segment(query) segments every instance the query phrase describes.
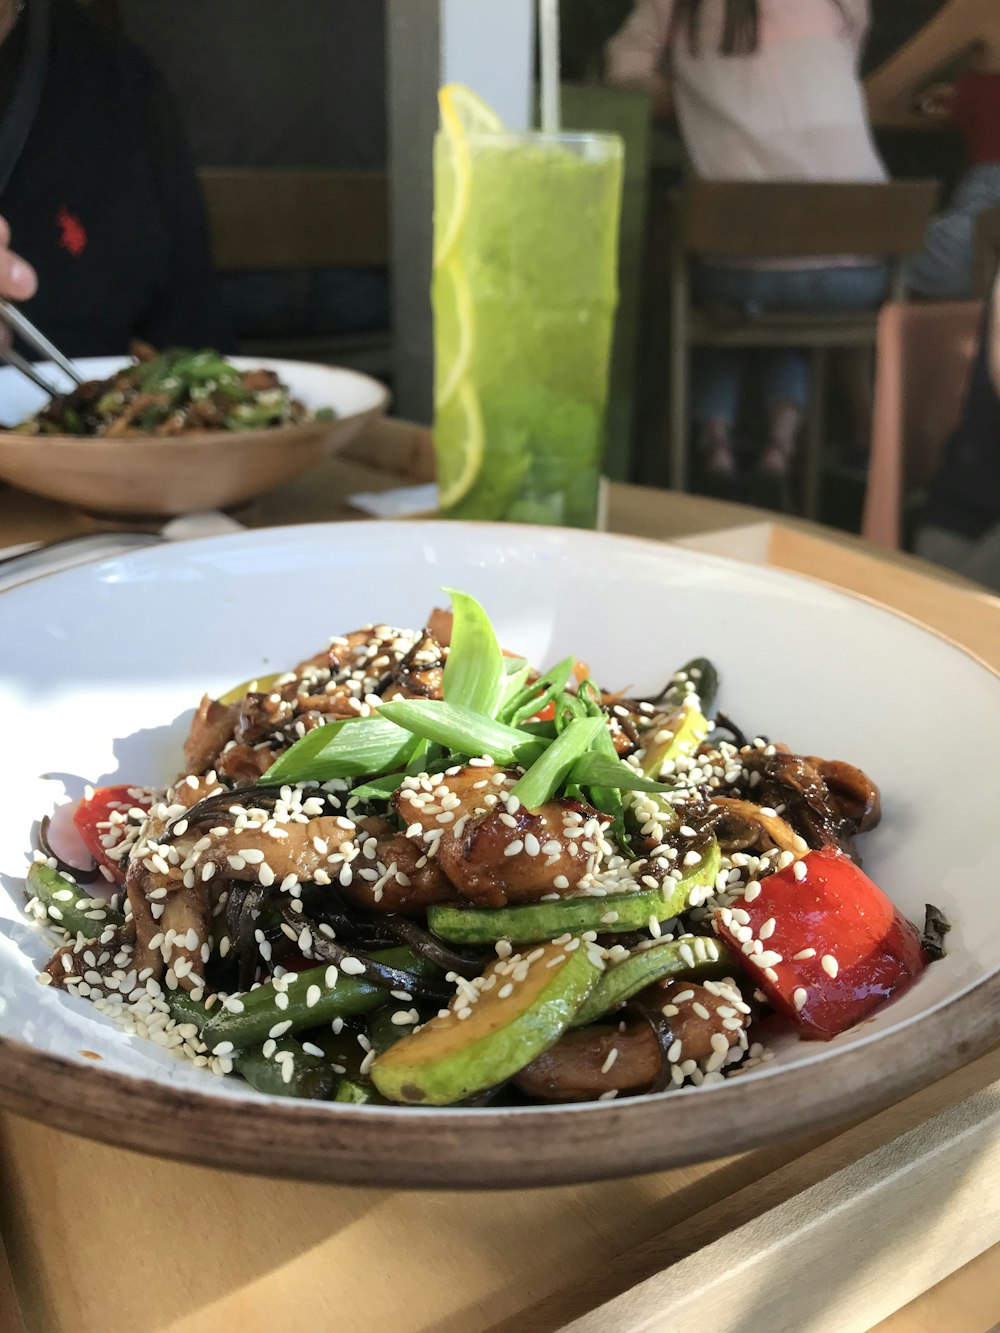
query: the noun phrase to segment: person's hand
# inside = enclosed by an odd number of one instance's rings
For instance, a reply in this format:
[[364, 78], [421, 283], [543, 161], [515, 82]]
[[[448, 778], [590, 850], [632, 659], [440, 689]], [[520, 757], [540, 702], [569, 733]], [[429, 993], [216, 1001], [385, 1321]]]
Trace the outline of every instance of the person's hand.
[[[31, 265], [9, 248], [10, 230], [6, 220], [0, 217], [0, 296], [12, 300], [25, 300], [33, 295], [37, 287], [37, 277]], [[10, 330], [0, 321], [0, 348], [10, 344]]]

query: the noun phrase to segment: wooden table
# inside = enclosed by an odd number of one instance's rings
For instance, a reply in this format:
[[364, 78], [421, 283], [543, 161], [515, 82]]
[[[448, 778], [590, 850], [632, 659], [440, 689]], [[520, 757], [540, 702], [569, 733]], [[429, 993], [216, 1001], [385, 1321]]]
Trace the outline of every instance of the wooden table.
[[[1000, 1315], [1000, 1195], [1000, 1055], [999, 1050], [888, 1110], [845, 1129], [677, 1171], [593, 1185], [491, 1194], [416, 1193], [289, 1183], [175, 1164], [75, 1138], [9, 1114], [0, 1118], [0, 1329], [33, 1333], [206, 1333], [392, 1329], [393, 1333], [541, 1333], [568, 1327], [579, 1333], [631, 1333], [632, 1329], [846, 1333], [878, 1325], [885, 1333], [986, 1333]], [[880, 558], [854, 539], [738, 506], [624, 486], [611, 487], [609, 528], [719, 551], [803, 572], [878, 599], [941, 630], [1000, 667], [1000, 601], [905, 557]], [[359, 517], [345, 501], [350, 494], [426, 479], [430, 466], [425, 432], [386, 422], [344, 457], [267, 496], [242, 517], [251, 525]], [[0, 490], [0, 546], [94, 530], [93, 521], [12, 490]]]

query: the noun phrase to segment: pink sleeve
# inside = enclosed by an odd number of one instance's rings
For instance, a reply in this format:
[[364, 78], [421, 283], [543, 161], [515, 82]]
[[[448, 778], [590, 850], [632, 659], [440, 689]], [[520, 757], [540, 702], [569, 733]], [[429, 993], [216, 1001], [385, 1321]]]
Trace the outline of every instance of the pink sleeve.
[[673, 0], [638, 0], [631, 15], [620, 31], [608, 42], [605, 49], [607, 78], [610, 83], [623, 84], [647, 81], [655, 74], [664, 55], [673, 7]]

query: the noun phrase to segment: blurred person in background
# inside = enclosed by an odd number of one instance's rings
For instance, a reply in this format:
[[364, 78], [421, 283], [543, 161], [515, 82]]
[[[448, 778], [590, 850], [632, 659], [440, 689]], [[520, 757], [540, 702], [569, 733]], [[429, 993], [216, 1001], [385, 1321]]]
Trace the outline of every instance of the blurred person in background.
[[[961, 136], [968, 166], [955, 191], [949, 208], [929, 222], [923, 250], [906, 263], [907, 288], [911, 295], [941, 299], [968, 299], [974, 295], [975, 222], [980, 212], [1000, 203], [1000, 0], [950, 0], [933, 19], [866, 80], [870, 112], [880, 123], [900, 127], [926, 126], [928, 121], [951, 122]], [[958, 66], [956, 82], [933, 82]]]
[[0, 210], [3, 237], [12, 236], [16, 250], [38, 278], [10, 283], [8, 294], [23, 299], [23, 313], [70, 356], [125, 353], [136, 336], [154, 344], [218, 344], [225, 336], [214, 307], [212, 270], [200, 193], [175, 112], [160, 76], [135, 47], [91, 18], [72, 0], [0, 0]]
[[[717, 180], [882, 182], [888, 176], [873, 141], [857, 67], [869, 24], [868, 0], [638, 0], [629, 20], [607, 47], [607, 76], [613, 83], [647, 85], [659, 114], [676, 114], [686, 150], [696, 175]], [[694, 275], [694, 297], [701, 304], [781, 310], [864, 309], [879, 305], [887, 294], [887, 266], [862, 257], [839, 256], [803, 261], [781, 258], [700, 264]], [[697, 368], [694, 399], [698, 455], [712, 489], [727, 489], [738, 471], [733, 437], [746, 354], [735, 350], [706, 350]], [[764, 391], [768, 433], [757, 466], [762, 498], [787, 477], [808, 401], [809, 361], [799, 349], [764, 353]], [[866, 398], [871, 389], [857, 389], [856, 401]], [[859, 381], [864, 367], [854, 367]]]
[[931, 485], [923, 525], [916, 535], [916, 551], [925, 558], [947, 567], [1000, 592], [1000, 278], [998, 274], [984, 320], [982, 336], [960, 423], [947, 446], [939, 470]]

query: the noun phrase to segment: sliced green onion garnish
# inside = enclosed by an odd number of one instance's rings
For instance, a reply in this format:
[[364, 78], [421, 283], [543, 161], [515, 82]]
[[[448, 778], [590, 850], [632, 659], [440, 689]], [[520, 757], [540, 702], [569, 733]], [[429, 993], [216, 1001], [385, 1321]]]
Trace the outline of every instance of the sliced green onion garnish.
[[582, 753], [569, 772], [569, 780], [581, 786], [616, 788], [620, 791], [628, 790], [659, 793], [672, 791], [672, 785], [660, 783], [645, 777], [630, 765], [617, 758], [597, 750]]
[[516, 726], [529, 719], [542, 710], [558, 696], [564, 689], [575, 664], [575, 658], [571, 656], [558, 663], [529, 685], [524, 688], [521, 693], [509, 706], [509, 715], [503, 719]]
[[335, 778], [368, 777], [397, 769], [406, 763], [415, 748], [412, 735], [379, 714], [366, 717], [333, 722], [310, 731], [275, 761], [260, 780], [262, 784], [293, 783], [313, 780], [323, 781]]
[[426, 738], [462, 756], [490, 756], [497, 764], [521, 763], [526, 766], [535, 760], [546, 745], [545, 741], [446, 700], [413, 699], [391, 701], [382, 705], [379, 716], [395, 723], [416, 735]]
[[552, 798], [580, 758], [595, 741], [599, 729], [605, 725], [603, 719], [582, 718], [571, 720], [558, 737], [514, 786], [511, 794], [517, 797], [527, 809], [536, 809]]
[[490, 718], [494, 717], [503, 695], [507, 675], [503, 656], [492, 625], [482, 606], [473, 597], [452, 589], [445, 589], [451, 597], [453, 610], [453, 624], [450, 646], [443, 673], [442, 692], [446, 702], [462, 706]]

